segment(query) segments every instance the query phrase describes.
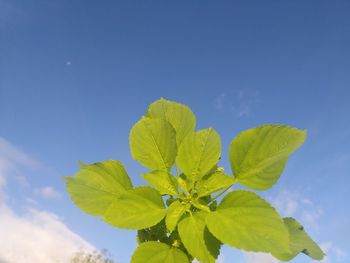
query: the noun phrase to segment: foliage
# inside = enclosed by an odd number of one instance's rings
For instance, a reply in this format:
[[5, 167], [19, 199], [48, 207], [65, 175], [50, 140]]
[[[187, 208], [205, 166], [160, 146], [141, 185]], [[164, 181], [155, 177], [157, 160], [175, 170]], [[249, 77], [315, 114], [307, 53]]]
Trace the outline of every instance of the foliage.
[[215, 262], [220, 252], [221, 244], [227, 244], [235, 248], [251, 251], [271, 253], [275, 257], [284, 261], [290, 260], [301, 252], [316, 260], [321, 260], [324, 254], [318, 246], [306, 233], [300, 223], [291, 218], [282, 218], [270, 204], [253, 192], [245, 190], [230, 191], [217, 205], [218, 199], [235, 184], [239, 183], [255, 190], [266, 190], [273, 186], [279, 178], [285, 167], [289, 156], [302, 145], [306, 137], [306, 132], [289, 126], [268, 124], [244, 131], [234, 138], [229, 147], [229, 155], [233, 176], [226, 174], [218, 164], [221, 154], [221, 139], [215, 130], [211, 128], [195, 131], [196, 119], [193, 113], [187, 106], [164, 99], [160, 99], [151, 104], [146, 113], [131, 129], [129, 140], [132, 158], [151, 170], [141, 176], [151, 186], [133, 187], [128, 175], [120, 161], [107, 161], [95, 163], [89, 165], [81, 164], [80, 171], [72, 177], [65, 177], [68, 192], [76, 205], [84, 211], [92, 215], [99, 216], [107, 223], [120, 228], [137, 230], [137, 240], [139, 245], [131, 259], [131, 263], [146, 262], [160, 263], [165, 262], [190, 262], [195, 259], [207, 263]]
[[108, 258], [108, 254], [107, 250], [104, 250], [100, 251], [95, 251], [91, 252], [83, 251], [79, 251], [73, 255], [72, 259], [69, 261], [72, 263], [114, 263], [114, 261]]

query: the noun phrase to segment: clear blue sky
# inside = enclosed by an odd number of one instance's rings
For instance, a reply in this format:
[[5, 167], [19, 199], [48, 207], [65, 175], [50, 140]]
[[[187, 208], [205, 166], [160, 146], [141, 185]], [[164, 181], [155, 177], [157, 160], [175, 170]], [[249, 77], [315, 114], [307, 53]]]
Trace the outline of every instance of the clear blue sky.
[[[59, 215], [70, 229], [97, 247], [106, 248], [119, 260], [126, 263], [135, 247], [134, 232], [114, 229], [98, 219], [83, 213], [70, 202], [60, 175], [70, 175], [77, 171], [76, 160], [91, 162], [108, 159], [118, 159], [123, 162], [136, 184], [142, 184], [139, 174], [146, 170], [131, 159], [128, 146], [128, 130], [140, 117], [151, 102], [161, 97], [181, 102], [190, 106], [198, 117], [198, 128], [213, 126], [221, 135], [224, 146], [222, 164], [229, 171], [227, 159], [227, 145], [239, 131], [265, 123], [282, 123], [308, 130], [307, 142], [291, 159], [281, 180], [268, 193], [260, 193], [268, 199], [285, 197], [297, 203], [297, 209], [290, 211], [303, 222], [312, 224], [310, 231], [317, 241], [327, 246], [330, 262], [350, 262], [350, 190], [350, 2], [346, 0], [332, 1], [284, 1], [128, 1], [0, 0], [0, 136], [46, 168], [25, 171], [27, 186], [21, 186], [10, 178], [5, 188], [9, 204], [19, 214], [24, 206], [23, 200], [30, 198], [36, 200], [38, 208]], [[49, 185], [59, 193], [59, 198], [43, 199], [33, 190]], [[224, 249], [225, 262], [245, 262], [243, 254], [233, 249]], [[300, 256], [293, 262], [309, 262], [306, 257]]]

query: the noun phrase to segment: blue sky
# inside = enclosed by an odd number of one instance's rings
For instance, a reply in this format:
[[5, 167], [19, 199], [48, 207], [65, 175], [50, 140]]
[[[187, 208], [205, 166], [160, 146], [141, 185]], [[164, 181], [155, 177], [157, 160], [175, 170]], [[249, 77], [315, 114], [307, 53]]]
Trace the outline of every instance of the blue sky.
[[[293, 215], [303, 223], [312, 235], [328, 252], [327, 262], [350, 262], [350, 208], [349, 204], [350, 164], [350, 1], [341, 1], [116, 1], [0, 0], [0, 185], [3, 209], [1, 232], [26, 225], [34, 226], [31, 233], [37, 233], [39, 221], [54, 225], [59, 228], [48, 228], [48, 234], [64, 231], [68, 244], [74, 240], [83, 247], [107, 248], [119, 262], [127, 262], [135, 247], [134, 232], [115, 229], [96, 218], [83, 213], [69, 201], [61, 176], [74, 174], [77, 170], [76, 160], [91, 162], [108, 159], [118, 159], [124, 163], [133, 181], [143, 185], [140, 174], [146, 170], [131, 159], [128, 144], [128, 134], [131, 127], [142, 115], [151, 102], [161, 97], [181, 102], [190, 106], [197, 116], [197, 128], [214, 127], [221, 136], [223, 143], [222, 165], [229, 171], [227, 147], [232, 139], [242, 130], [266, 123], [282, 123], [309, 130], [307, 141], [290, 160], [282, 177], [272, 189], [261, 195], [273, 202], [284, 215]], [[261, 255], [245, 254], [234, 249], [224, 248], [222, 261], [249, 263], [274, 262]], [[12, 247], [0, 233], [0, 244], [7, 244], [7, 251], [13, 250], [12, 256], [30, 251], [28, 242], [20, 246], [15, 245], [20, 237], [13, 237]], [[300, 256], [292, 262], [310, 262], [306, 257]]]

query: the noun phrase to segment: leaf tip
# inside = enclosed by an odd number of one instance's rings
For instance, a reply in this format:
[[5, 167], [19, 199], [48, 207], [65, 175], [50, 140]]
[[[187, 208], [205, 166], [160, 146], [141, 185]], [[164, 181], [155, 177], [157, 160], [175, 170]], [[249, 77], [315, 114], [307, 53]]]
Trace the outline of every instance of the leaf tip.
[[83, 161], [78, 160], [77, 163], [80, 169], [81, 167], [81, 169], [87, 166], [87, 164], [82, 162]]
[[65, 181], [66, 183], [70, 180], [71, 176], [61, 176], [61, 179]]
[[306, 129], [302, 130], [302, 131], [304, 135], [304, 137], [306, 137], [308, 133], [308, 131], [309, 130]]

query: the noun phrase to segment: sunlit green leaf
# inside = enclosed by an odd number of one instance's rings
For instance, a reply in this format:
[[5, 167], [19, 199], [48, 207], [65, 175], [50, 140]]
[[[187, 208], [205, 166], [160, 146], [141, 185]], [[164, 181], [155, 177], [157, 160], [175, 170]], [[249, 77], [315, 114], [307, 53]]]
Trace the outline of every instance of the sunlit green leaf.
[[284, 222], [287, 227], [289, 232], [290, 242], [290, 253], [282, 253], [276, 252], [272, 255], [282, 261], [288, 261], [292, 259], [300, 253], [303, 253], [315, 260], [322, 260], [325, 255], [321, 249], [310, 237], [305, 231], [302, 225], [293, 218], [284, 218]]
[[208, 214], [206, 221], [208, 227], [211, 233], [222, 242], [240, 249], [259, 252], [289, 251], [288, 231], [278, 213], [268, 203], [253, 192], [245, 191], [233, 191], [225, 196], [215, 211]]
[[210, 128], [208, 129], [202, 130], [189, 134], [184, 140], [178, 151], [177, 162], [179, 166], [183, 173], [192, 179], [199, 179], [208, 173], [217, 163], [220, 157], [221, 151], [221, 141], [219, 136], [214, 129]]
[[109, 161], [100, 162], [89, 165], [86, 164], [80, 165], [80, 171], [71, 177], [64, 177], [67, 186], [67, 190], [73, 202], [82, 210], [90, 214], [97, 216], [102, 216], [114, 200], [127, 190], [133, 188], [130, 179], [121, 162], [112, 160], [107, 160]]
[[203, 180], [198, 181], [197, 186], [197, 192], [199, 197], [210, 195], [210, 194], [215, 192], [221, 189], [229, 187], [233, 184], [234, 184], [235, 180], [232, 176], [227, 175], [220, 172], [216, 172], [214, 173], [207, 177], [207, 176], [201, 179]]
[[205, 223], [205, 218], [207, 213], [203, 212], [196, 212], [187, 216], [180, 221], [178, 225], [178, 229], [181, 239], [189, 253], [196, 258], [201, 262], [206, 263], [214, 263], [219, 254], [220, 247], [220, 243], [207, 229]]
[[175, 131], [171, 125], [165, 119], [153, 119], [144, 117], [134, 125], [130, 132], [130, 148], [132, 157], [143, 165], [153, 170], [163, 170], [168, 171], [174, 165], [177, 150], [175, 134]]
[[191, 182], [187, 176], [182, 173], [182, 174], [177, 178], [178, 184], [182, 190], [187, 191], [185, 192], [189, 192], [191, 188]]
[[185, 263], [189, 263], [189, 260], [185, 253], [176, 247], [172, 247], [164, 243], [152, 241], [146, 242], [139, 245], [132, 256], [131, 263]]
[[306, 137], [306, 132], [292, 127], [280, 125], [265, 125], [250, 129], [241, 133], [231, 142], [229, 154], [230, 156], [231, 166], [235, 176], [241, 184], [254, 189], [263, 190], [270, 188], [279, 178], [284, 169], [289, 156], [302, 145]]
[[196, 208], [199, 210], [206, 211], [206, 212], [210, 212], [210, 208], [208, 207], [207, 203], [200, 199], [195, 199], [191, 201], [191, 204]]
[[177, 179], [173, 175], [166, 171], [159, 170], [157, 171], [153, 171], [149, 173], [145, 174], [142, 175], [143, 179], [149, 183], [153, 186], [158, 190], [159, 190], [161, 194], [166, 194], [174, 196], [178, 194], [177, 185]]
[[113, 202], [105, 213], [103, 220], [114, 226], [129, 229], [141, 229], [155, 225], [163, 219], [166, 213], [166, 210], [161, 196], [158, 191], [150, 187], [139, 187], [128, 191], [128, 192], [121, 195]]
[[165, 221], [166, 223], [167, 229], [171, 232], [174, 230], [179, 220], [184, 213], [190, 208], [190, 204], [188, 203], [182, 203], [178, 200], [177, 200], [172, 203], [171, 204], [168, 209]]
[[170, 101], [162, 98], [156, 101], [149, 106], [146, 116], [153, 118], [162, 118], [168, 121], [174, 128], [176, 132], [176, 138], [178, 147], [182, 142], [183, 140], [189, 133], [194, 131], [196, 120], [195, 116], [191, 110], [191, 109], [184, 105], [176, 102]]

